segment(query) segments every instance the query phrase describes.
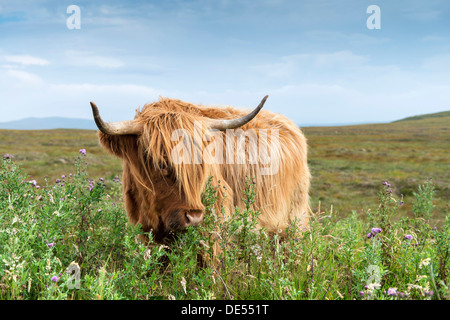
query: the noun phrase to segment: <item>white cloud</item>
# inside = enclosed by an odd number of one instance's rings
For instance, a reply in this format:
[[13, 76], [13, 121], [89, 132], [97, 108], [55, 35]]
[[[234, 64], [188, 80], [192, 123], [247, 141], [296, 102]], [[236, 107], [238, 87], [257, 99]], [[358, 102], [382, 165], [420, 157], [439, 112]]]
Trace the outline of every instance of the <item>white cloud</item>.
[[96, 93], [97, 94], [101, 94], [105, 93], [112, 94], [119, 94], [136, 95], [152, 97], [153, 96], [157, 96], [158, 92], [155, 88], [140, 85], [130, 84], [104, 85], [86, 83], [84, 84], [51, 84], [50, 87], [52, 90], [65, 92], [67, 93], [71, 93], [71, 95], [80, 95]]
[[450, 69], [450, 54], [440, 54], [431, 57], [425, 58], [423, 64], [423, 68], [430, 71], [441, 72], [448, 72]]
[[81, 51], [67, 50], [66, 53], [66, 60], [69, 65], [80, 66], [88, 66], [86, 67], [93, 66], [103, 68], [121, 68], [124, 64], [120, 59], [92, 54], [93, 53], [85, 51]]
[[8, 76], [18, 80], [22, 82], [25, 82], [34, 85], [39, 85], [43, 83], [43, 82], [40, 77], [34, 74], [21, 70], [9, 69], [6, 73]]
[[281, 57], [279, 62], [258, 65], [251, 68], [269, 78], [283, 78], [304, 73], [314, 69], [318, 72], [322, 69], [327, 69], [327, 71], [334, 70], [341, 68], [345, 68], [348, 70], [353, 70], [359, 67], [369, 61], [369, 57], [356, 55], [349, 51], [339, 51], [341, 52], [318, 54], [300, 54]]
[[421, 41], [428, 42], [436, 42], [447, 43], [450, 39], [450, 37], [446, 37], [437, 35], [427, 35], [422, 38]]
[[15, 63], [19, 64], [23, 66], [37, 65], [42, 66], [48, 65], [51, 63], [50, 62], [44, 59], [28, 55], [8, 55], [3, 58], [8, 62]]
[[313, 30], [311, 31], [305, 31], [303, 34], [308, 38], [317, 41], [325, 43], [332, 43], [336, 42], [350, 45], [355, 46], [362, 46], [379, 45], [388, 43], [393, 41], [389, 37], [374, 36], [370, 36], [366, 34], [360, 33], [347, 33], [336, 31]]

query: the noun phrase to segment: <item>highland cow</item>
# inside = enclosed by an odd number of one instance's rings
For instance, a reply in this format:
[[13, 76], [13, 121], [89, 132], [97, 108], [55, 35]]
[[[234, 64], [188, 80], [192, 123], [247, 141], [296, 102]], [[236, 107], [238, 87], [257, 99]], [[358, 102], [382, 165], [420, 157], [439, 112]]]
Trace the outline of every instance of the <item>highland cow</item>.
[[130, 221], [133, 225], [141, 224], [144, 232], [152, 232], [156, 242], [163, 243], [171, 234], [202, 223], [205, 211], [200, 198], [210, 176], [213, 184], [219, 186], [215, 214], [229, 216], [235, 212], [235, 208], [246, 208], [242, 199], [246, 178], [253, 179], [256, 195], [253, 209], [259, 210], [258, 223], [270, 233], [281, 233], [295, 220], [301, 228], [307, 229], [310, 212], [308, 191], [310, 183], [310, 174], [307, 164], [307, 147], [306, 140], [300, 129], [286, 117], [266, 110], [260, 111], [268, 96], [249, 114], [231, 107], [221, 108], [196, 105], [173, 99], [160, 98], [158, 102], [145, 105], [141, 111], [137, 110], [134, 120], [107, 123], [102, 120], [95, 104], [91, 102], [94, 119], [99, 129], [99, 142], [111, 153], [123, 160], [123, 192], [126, 211]]

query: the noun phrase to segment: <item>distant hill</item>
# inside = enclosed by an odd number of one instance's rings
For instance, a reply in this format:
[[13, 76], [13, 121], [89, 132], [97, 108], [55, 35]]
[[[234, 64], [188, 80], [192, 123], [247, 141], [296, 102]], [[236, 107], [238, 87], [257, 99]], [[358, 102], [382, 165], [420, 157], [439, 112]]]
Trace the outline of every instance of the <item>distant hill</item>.
[[428, 119], [435, 118], [449, 118], [450, 121], [450, 111], [445, 111], [443, 112], [442, 112], [427, 114], [420, 115], [409, 117], [394, 121], [392, 123], [407, 121], [411, 121]]
[[29, 118], [7, 122], [0, 122], [0, 129], [25, 130], [34, 130], [57, 129], [80, 129], [97, 130], [94, 120], [81, 119], [73, 118], [53, 117], [39, 118], [31, 117]]
[[[75, 118], [53, 117], [38, 118], [34, 117], [8, 122], [0, 122], [0, 129], [21, 130], [38, 130], [61, 129], [74, 129], [97, 130], [96, 123], [92, 120]], [[449, 118], [450, 122], [450, 111], [445, 111], [436, 113], [413, 116], [391, 122], [395, 123], [407, 121], [423, 120], [441, 118]], [[369, 123], [340, 123], [328, 124], [310, 123], [300, 125], [300, 127], [323, 127], [344, 126], [364, 124], [371, 124]]]

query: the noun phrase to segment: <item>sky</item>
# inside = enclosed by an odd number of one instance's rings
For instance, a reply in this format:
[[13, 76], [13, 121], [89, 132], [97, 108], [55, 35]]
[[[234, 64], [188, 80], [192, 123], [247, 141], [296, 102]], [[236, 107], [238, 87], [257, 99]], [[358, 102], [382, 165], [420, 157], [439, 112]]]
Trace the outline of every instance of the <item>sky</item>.
[[[132, 120], [136, 109], [161, 97], [175, 98], [196, 104], [223, 106], [229, 105], [244, 109], [255, 108], [265, 95], [270, 95], [264, 108], [287, 116], [300, 126], [357, 123], [386, 122], [409, 116], [450, 110], [450, 2], [446, 0], [370, 0], [291, 0], [199, 0], [129, 1], [105, 0], [88, 1], [0, 0], [0, 123], [30, 117], [48, 117], [53, 116], [92, 119], [90, 100], [97, 104], [105, 121]], [[371, 4], [379, 7], [379, 15], [366, 11]], [[368, 21], [379, 22], [379, 29], [368, 28]], [[79, 7], [79, 14], [71, 9], [73, 5]]]

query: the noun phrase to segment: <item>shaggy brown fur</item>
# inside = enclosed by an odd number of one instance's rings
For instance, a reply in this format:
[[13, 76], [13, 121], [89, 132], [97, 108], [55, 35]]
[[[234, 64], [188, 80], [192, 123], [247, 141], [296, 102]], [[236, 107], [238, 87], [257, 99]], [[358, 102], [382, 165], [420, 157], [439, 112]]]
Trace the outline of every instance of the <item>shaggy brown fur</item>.
[[[187, 212], [193, 215], [203, 215], [204, 208], [201, 202], [201, 195], [209, 176], [213, 176], [213, 183], [226, 187], [218, 189], [220, 192], [216, 210], [217, 214], [222, 203], [225, 207], [225, 215], [233, 214], [235, 206], [244, 209], [245, 205], [242, 200], [246, 177], [252, 177], [255, 182], [256, 200], [253, 208], [260, 211], [259, 224], [272, 233], [281, 233], [295, 218], [303, 229], [307, 229], [310, 212], [308, 192], [310, 181], [310, 174], [307, 164], [307, 147], [306, 140], [300, 129], [287, 118], [269, 111], [262, 111], [252, 120], [241, 128], [244, 133], [253, 128], [260, 140], [260, 128], [268, 131], [267, 147], [278, 155], [279, 161], [278, 173], [271, 175], [265, 175], [261, 173], [262, 163], [248, 164], [250, 154], [246, 153], [246, 164], [236, 164], [239, 151], [235, 151], [235, 160], [234, 164], [214, 163], [213, 155], [203, 152], [211, 142], [201, 138], [202, 144], [192, 144], [192, 148], [204, 156], [199, 164], [174, 163], [171, 155], [179, 140], [172, 141], [172, 134], [177, 129], [184, 129], [194, 138], [194, 134], [211, 137], [205, 124], [199, 129], [194, 123], [201, 121], [206, 124], [207, 118], [220, 119], [233, 119], [243, 116], [245, 112], [230, 107], [224, 108], [205, 107], [167, 98], [161, 98], [158, 102], [146, 105], [143, 110], [137, 112], [135, 119], [143, 128], [141, 136], [133, 135], [111, 136], [99, 132], [99, 139], [102, 145], [113, 154], [123, 159], [123, 188], [126, 210], [132, 224], [141, 224], [145, 232], [152, 231], [156, 241], [163, 242], [171, 231], [177, 231], [183, 229]], [[222, 138], [224, 159], [231, 146], [225, 138], [226, 132], [219, 132], [213, 139]], [[272, 146], [270, 131], [278, 129], [279, 139], [279, 146]]]

